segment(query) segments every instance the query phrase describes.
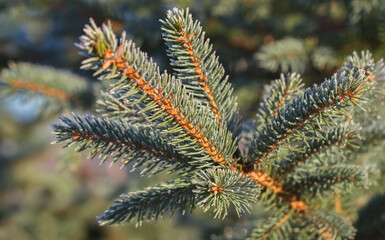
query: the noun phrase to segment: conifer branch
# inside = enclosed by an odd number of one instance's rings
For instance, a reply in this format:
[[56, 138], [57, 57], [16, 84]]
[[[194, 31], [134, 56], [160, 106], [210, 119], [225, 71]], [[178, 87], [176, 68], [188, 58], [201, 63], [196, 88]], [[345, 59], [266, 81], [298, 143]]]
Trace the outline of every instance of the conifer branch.
[[367, 174], [366, 169], [362, 169], [362, 166], [352, 165], [345, 165], [340, 164], [329, 167], [321, 168], [312, 171], [310, 170], [307, 171], [298, 176], [294, 176], [285, 183], [284, 191], [288, 192], [293, 193], [297, 196], [301, 195], [321, 193], [326, 190], [327, 190], [336, 185], [344, 187], [345, 191], [351, 184], [365, 184], [367, 180]]
[[280, 78], [276, 80], [271, 84], [265, 87], [262, 99], [262, 101], [260, 102], [255, 121], [253, 128], [250, 126], [251, 129], [248, 130], [241, 140], [245, 146], [244, 155], [247, 155], [247, 152], [250, 147], [252, 143], [256, 138], [258, 134], [260, 129], [272, 118], [277, 116], [279, 110], [292, 100], [296, 96], [303, 90], [303, 84], [299, 74], [295, 73], [285, 75], [281, 74]]
[[136, 218], [137, 225], [141, 225], [144, 220], [156, 220], [163, 216], [166, 211], [169, 211], [172, 215], [175, 211], [179, 210], [184, 213], [188, 209], [195, 205], [195, 199], [193, 193], [194, 185], [183, 182], [174, 182], [172, 183], [159, 185], [154, 187], [150, 187], [134, 193], [124, 194], [114, 201], [115, 204], [111, 206], [101, 215], [97, 217], [100, 225], [110, 225], [125, 224]]
[[257, 126], [261, 126], [265, 123], [269, 121], [273, 116], [276, 117], [280, 109], [289, 102], [297, 95], [301, 92], [304, 85], [303, 84], [299, 74], [295, 73], [285, 75], [281, 74], [279, 79], [275, 80], [272, 84], [265, 88], [263, 99], [260, 104], [258, 109], [257, 116]]
[[[209, 42], [209, 39], [205, 39], [205, 35], [198, 21], [194, 22], [191, 15], [188, 10], [185, 11], [174, 8], [168, 12], [166, 20], [161, 20], [162, 23], [163, 37], [168, 47], [168, 54], [171, 58], [171, 63], [178, 77], [186, 87], [187, 91], [193, 92], [194, 97], [201, 99], [205, 99], [214, 114], [218, 119], [219, 122], [229, 123], [230, 120], [234, 120], [234, 116], [238, 111], [236, 103], [236, 98], [232, 96], [233, 89], [227, 81], [227, 77], [224, 78], [224, 69], [218, 61], [218, 57], [212, 51], [212, 46]], [[234, 126], [234, 123], [229, 124]]]
[[87, 25], [84, 31], [87, 34], [81, 37], [81, 43], [77, 46], [83, 50], [88, 59], [84, 60], [82, 68], [96, 70], [95, 74], [101, 74], [100, 79], [112, 79], [116, 81], [114, 88], [116, 91], [118, 88], [122, 95], [132, 89], [134, 89], [142, 94], [141, 100], [143, 100], [145, 108], [141, 112], [157, 113], [153, 118], [158, 119], [163, 116], [162, 124], [168, 125], [168, 129], [173, 129], [172, 133], [175, 139], [173, 142], [180, 151], [189, 152], [196, 155], [196, 160], [205, 166], [215, 163], [223, 164], [227, 162], [231, 161], [232, 155], [236, 148], [235, 143], [232, 139], [232, 135], [224, 126], [220, 125], [215, 126], [211, 119], [215, 116], [210, 115], [207, 109], [185, 92], [180, 82], [165, 73], [160, 75], [159, 70], [155, 63], [148, 60], [146, 55], [136, 48], [132, 42], [125, 40], [125, 32], [121, 37], [119, 46], [110, 26], [103, 25], [103, 30], [97, 27], [91, 19], [91, 26]]
[[324, 239], [335, 239], [339, 237], [342, 239], [353, 239], [356, 231], [355, 230], [350, 223], [331, 212], [319, 210], [312, 213], [308, 213], [303, 215], [303, 219], [309, 223], [311, 232], [315, 232]]
[[256, 226], [248, 239], [250, 240], [255, 239], [261, 240], [270, 239], [288, 239], [288, 233], [292, 232], [291, 231], [291, 227], [289, 222], [292, 214], [292, 212], [289, 212], [285, 211], [275, 216], [270, 217], [266, 220], [265, 220]]
[[258, 184], [250, 178], [246, 178], [241, 174], [235, 171], [220, 169], [210, 169], [198, 172], [193, 182], [198, 187], [194, 192], [197, 196], [197, 204], [202, 207], [206, 211], [213, 208], [215, 218], [225, 218], [228, 212], [228, 208], [232, 203], [239, 217], [243, 212], [249, 212], [250, 207], [251, 209], [250, 203], [256, 202], [260, 192], [260, 188]]
[[64, 91], [55, 88], [49, 87], [36, 83], [34, 83], [17, 79], [9, 79], [8, 83], [11, 88], [17, 90], [15, 91], [23, 90], [36, 92], [41, 94], [57, 98], [60, 100], [64, 101], [68, 101], [71, 99], [69, 95]]
[[263, 127], [252, 145], [249, 161], [255, 162], [257, 164], [264, 161], [268, 156], [277, 150], [277, 149], [289, 136], [297, 131], [307, 123], [324, 112], [335, 107], [342, 109], [354, 104], [361, 99], [362, 94], [367, 91], [370, 84], [369, 78], [361, 68], [354, 68], [347, 72], [342, 72], [333, 76], [331, 79], [325, 81], [319, 86], [314, 86], [313, 89], [308, 89], [296, 98], [289, 104], [279, 111], [276, 117], [275, 116]]
[[309, 137], [309, 140], [305, 140], [305, 142], [298, 149], [305, 149], [302, 151], [294, 151], [289, 155], [279, 162], [279, 167], [276, 168], [277, 173], [274, 174], [274, 178], [278, 180], [282, 178], [286, 175], [295, 170], [298, 165], [305, 162], [313, 156], [321, 152], [342, 144], [346, 145], [350, 143], [353, 139], [357, 139], [357, 136], [353, 133], [358, 130], [350, 126], [352, 125], [347, 125], [340, 127], [334, 127], [329, 129], [324, 132], [316, 134], [312, 137]]
[[[298, 232], [311, 237], [319, 236], [326, 239], [352, 238], [354, 233], [351, 226], [334, 215], [319, 211], [313, 212], [312, 198], [326, 190], [341, 187], [345, 190], [352, 186], [365, 184], [367, 177], [366, 169], [353, 165], [339, 164], [321, 167], [312, 157], [323, 151], [335, 153], [335, 146], [354, 143], [354, 139], [359, 137], [349, 125], [354, 123], [352, 108], [365, 102], [367, 94], [385, 78], [385, 68], [382, 62], [374, 63], [369, 54], [353, 55], [335, 75], [318, 86], [303, 90], [299, 74], [288, 74], [272, 84], [259, 109], [255, 129], [247, 136], [254, 136], [249, 149], [238, 156], [236, 125], [237, 106], [230, 85], [224, 77], [224, 71], [197, 21], [194, 22], [188, 11], [173, 9], [162, 23], [163, 34], [177, 79], [166, 72], [161, 74], [157, 65], [135, 46], [131, 41], [127, 41], [125, 32], [118, 40], [109, 24], [98, 28], [92, 20], [86, 27], [78, 45], [86, 59], [82, 63], [82, 69], [90, 69], [102, 80], [108, 80], [110, 86], [98, 102], [99, 110], [105, 118], [75, 116], [75, 121], [62, 117], [63, 124], [53, 126], [59, 141], [77, 145], [79, 151], [91, 148], [91, 156], [114, 157], [113, 162], [130, 157], [137, 161], [134, 168], [143, 166], [146, 173], [164, 170], [177, 171], [176, 181], [121, 196], [98, 218], [101, 225], [110, 225], [129, 222], [135, 218], [140, 225], [144, 219], [158, 219], [166, 211], [191, 210], [198, 206], [206, 210], [212, 210], [214, 217], [225, 217], [231, 204], [239, 215], [251, 209], [251, 203], [258, 200], [269, 208], [280, 209], [271, 213], [272, 218], [253, 231], [254, 237], [261, 239], [286, 237]], [[282, 169], [268, 164], [259, 164], [271, 160]]]
[[25, 62], [19, 62], [17, 63], [10, 63], [8, 68], [2, 70], [0, 74], [0, 83], [4, 86], [0, 89], [7, 95], [23, 92], [25, 96], [33, 96], [37, 95], [42, 96], [48, 101], [55, 102], [48, 107], [54, 107], [57, 105], [70, 104], [76, 106], [81, 106], [85, 107], [91, 105], [88, 98], [92, 100], [93, 92], [89, 82], [85, 79], [81, 77], [64, 70], [58, 70], [51, 67], [38, 65]]
[[172, 171], [182, 169], [186, 170], [193, 167], [193, 162], [185, 156], [178, 154], [173, 147], [166, 143], [167, 141], [159, 137], [153, 129], [129, 125], [120, 119], [114, 121], [103, 118], [98, 118], [91, 116], [86, 116], [82, 118], [74, 114], [74, 121], [62, 116], [60, 117], [65, 125], [58, 124], [52, 125], [57, 138], [57, 142], [67, 142], [66, 147], [75, 143], [78, 147], [78, 151], [82, 151], [86, 149], [91, 149], [91, 157], [99, 156], [102, 163], [109, 157], [113, 157], [112, 164], [121, 159], [122, 161], [122, 167], [129, 163], [131, 159], [135, 161], [134, 169], [145, 165], [142, 173], [154, 171], [155, 172], [174, 167]]

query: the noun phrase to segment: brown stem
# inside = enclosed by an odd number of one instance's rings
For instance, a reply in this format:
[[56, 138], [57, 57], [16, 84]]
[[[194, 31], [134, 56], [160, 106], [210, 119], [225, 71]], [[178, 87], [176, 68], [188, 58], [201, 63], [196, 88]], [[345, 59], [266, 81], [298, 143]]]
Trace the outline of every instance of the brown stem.
[[[109, 49], [102, 55], [104, 60], [102, 68], [104, 69], [108, 68], [111, 64], [115, 64], [118, 69], [129, 78], [130, 81], [136, 83], [137, 86], [147, 94], [147, 96], [153, 100], [169, 114], [202, 148], [214, 159], [216, 163], [225, 164], [224, 157], [219, 152], [217, 148], [211, 143], [207, 137], [204, 137], [200, 127], [194, 126], [190, 120], [171, 102], [172, 98], [172, 93], [168, 96], [164, 96], [161, 89], [156, 89], [142, 76], [135, 70], [130, 66], [128, 62], [123, 60], [123, 53], [122, 51], [123, 45], [121, 45], [115, 53]], [[120, 53], [118, 57], [114, 58], [116, 52], [119, 52]]]
[[182, 37], [177, 41], [181, 42], [182, 45], [188, 53], [194, 66], [199, 83], [200, 82], [203, 89], [206, 92], [209, 104], [214, 114], [218, 119], [219, 123], [221, 120], [221, 115], [218, 109], [218, 106], [216, 102], [213, 94], [207, 82], [208, 75], [205, 76], [203, 71], [199, 63], [198, 58], [194, 52], [193, 47], [190, 41], [190, 39], [194, 36], [194, 32], [189, 35], [185, 32], [182, 26], [181, 26], [179, 30], [180, 37]]
[[38, 92], [45, 95], [55, 97], [63, 101], [70, 100], [71, 98], [67, 93], [61, 90], [55, 88], [49, 87], [36, 83], [15, 79], [10, 79], [8, 83], [14, 89], [24, 89], [32, 91]]
[[279, 227], [284, 223], [285, 223], [288, 218], [289, 215], [287, 214], [285, 214], [271, 229], [260, 238], [262, 240], [264, 240], [270, 236], [272, 232], [273, 231]]
[[276, 110], [275, 110], [273, 115], [276, 117], [277, 117], [278, 113], [278, 112], [284, 103], [285, 100], [287, 96], [290, 91], [287, 87], [282, 95], [280, 101], [278, 103]]

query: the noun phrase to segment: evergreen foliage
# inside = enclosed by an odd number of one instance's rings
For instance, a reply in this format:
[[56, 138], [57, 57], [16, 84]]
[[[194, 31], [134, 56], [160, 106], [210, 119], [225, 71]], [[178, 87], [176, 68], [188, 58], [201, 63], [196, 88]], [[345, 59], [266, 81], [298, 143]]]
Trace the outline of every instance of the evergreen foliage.
[[[43, 101], [40, 107], [40, 114], [47, 115], [58, 112], [63, 108], [72, 108], [76, 107], [85, 108], [89, 108], [92, 104], [94, 93], [92, 84], [86, 79], [68, 71], [60, 70], [51, 67], [38, 65], [25, 62], [20, 62], [16, 63], [10, 63], [9, 67], [1, 71], [0, 76], [1, 95], [3, 98], [16, 95], [21, 96], [26, 100], [30, 99], [37, 96], [41, 97]], [[41, 72], [45, 72], [45, 74], [41, 76]]]
[[177, 210], [181, 210], [185, 211], [195, 205], [195, 199], [192, 193], [194, 186], [186, 182], [173, 182], [169, 184], [165, 184], [149, 188], [135, 193], [125, 194], [114, 200], [115, 204], [111, 206], [105, 211], [103, 215], [99, 216], [98, 220], [101, 225], [112, 224], [126, 223], [135, 218], [138, 225], [140, 225], [144, 219], [158, 219], [166, 211], [174, 212]]
[[[250, 203], [256, 202], [257, 199], [260, 192], [259, 185], [254, 181], [252, 179], [246, 178], [241, 174], [234, 171], [215, 168], [198, 172], [193, 182], [198, 187], [194, 191], [197, 196], [198, 205], [205, 208], [205, 211], [212, 207], [215, 214], [214, 218], [222, 216], [223, 218], [227, 215], [229, 203], [233, 204], [238, 215], [239, 215], [245, 212], [249, 212], [250, 207]], [[214, 194], [214, 198], [212, 197], [212, 193]]]
[[[368, 178], [367, 169], [344, 160], [324, 162], [321, 166], [315, 159], [317, 155], [339, 151], [349, 151], [355, 140], [359, 138], [354, 130], [360, 128], [351, 121], [354, 110], [366, 102], [370, 92], [376, 87], [374, 82], [382, 82], [384, 74], [384, 65], [382, 61], [375, 63], [369, 53], [353, 54], [331, 78], [324, 81], [320, 86], [304, 89], [299, 74], [283, 75], [271, 85], [261, 103], [253, 129], [245, 135], [253, 137], [250, 143], [245, 145], [241, 156], [236, 151], [240, 132], [235, 130], [236, 118], [236, 99], [231, 96], [231, 88], [218, 61], [198, 22], [193, 20], [188, 10], [173, 9], [169, 11], [162, 28], [175, 76], [165, 73], [161, 74], [157, 65], [127, 39], [125, 32], [118, 41], [109, 24], [98, 28], [92, 20], [86, 27], [78, 45], [86, 59], [82, 63], [82, 69], [91, 69], [100, 80], [109, 82], [110, 86], [102, 99], [115, 99], [108, 101], [102, 100], [100, 106], [115, 109], [113, 114], [106, 112], [104, 118], [74, 116], [75, 122], [62, 116], [62, 120], [67, 126], [60, 124], [53, 125], [58, 141], [77, 145], [79, 151], [91, 149], [92, 155], [101, 154], [102, 160], [111, 155], [114, 162], [121, 158], [124, 164], [132, 158], [138, 167], [144, 165], [143, 172], [166, 170], [177, 171], [177, 178], [172, 182], [122, 196], [98, 218], [101, 224], [115, 224], [128, 222], [136, 218], [138, 225], [145, 219], [158, 219], [165, 211], [188, 210], [200, 206], [206, 210], [213, 209], [215, 217], [225, 217], [231, 204], [239, 215], [250, 210], [250, 203], [256, 201], [275, 212], [268, 221], [257, 226], [250, 236], [254, 239], [277, 239], [296, 233], [315, 237], [351, 239], [354, 235], [354, 228], [345, 220], [325, 210], [317, 209], [312, 202], [325, 191], [340, 189], [346, 191], [355, 186], [365, 186]], [[149, 124], [140, 125], [137, 117], [131, 118], [127, 111]], [[259, 199], [259, 187], [263, 190]]]
[[[214, 218], [225, 218], [234, 209], [238, 216], [248, 212], [257, 204], [269, 212], [267, 219], [253, 223], [248, 234], [249, 239], [354, 239], [360, 239], [381, 237], [382, 215], [376, 216], [374, 225], [363, 225], [375, 206], [381, 205], [382, 197], [377, 195], [361, 211], [355, 225], [338, 210], [339, 193], [347, 194], [353, 190], [367, 188], [373, 171], [361, 162], [359, 156], [384, 139], [384, 124], [376, 102], [384, 99], [385, 65], [382, 60], [375, 62], [369, 52], [353, 53], [336, 73], [319, 85], [305, 89], [300, 74], [287, 73], [266, 87], [254, 122], [240, 126], [237, 100], [233, 95], [233, 90], [216, 55], [199, 22], [193, 20], [189, 11], [175, 8], [168, 12], [166, 19], [161, 21], [162, 34], [171, 61], [172, 73], [164, 72], [123, 33], [117, 38], [110, 23], [99, 28], [92, 19], [77, 44], [84, 59], [81, 68], [90, 71], [107, 86], [97, 101], [96, 110], [103, 116], [73, 115], [72, 119], [60, 116], [62, 123], [52, 125], [58, 142], [66, 146], [74, 145], [78, 151], [89, 150], [91, 158], [97, 157], [103, 162], [108, 159], [113, 163], [120, 162], [122, 167], [132, 162], [133, 170], [139, 169], [146, 176], [164, 172], [170, 173], [168, 182], [122, 195], [98, 217], [99, 225], [117, 225], [134, 221], [140, 226], [144, 220], [159, 220], [165, 213], [190, 212], [198, 207], [213, 213]], [[50, 101], [68, 102], [74, 105], [90, 90], [87, 80], [53, 69], [18, 62], [2, 73], [2, 89], [7, 95], [14, 92], [27, 92], [44, 96]], [[317, 48], [311, 43], [292, 38], [282, 40], [265, 47], [256, 55], [264, 68], [274, 71], [279, 68], [286, 73], [290, 70], [304, 71], [309, 61], [319, 69], [335, 67], [334, 57], [330, 48]], [[38, 78], [40, 71], [48, 72], [47, 78]], [[332, 212], [329, 205], [333, 200], [337, 210]], [[217, 14], [225, 10], [218, 8]], [[55, 106], [59, 102], [49, 102]], [[55, 79], [62, 84], [57, 86]]]
[[142, 170], [144, 172], [158, 171], [173, 167], [172, 171], [176, 171], [183, 166], [183, 170], [190, 168], [189, 159], [177, 153], [171, 144], [169, 144], [153, 132], [151, 128], [139, 128], [135, 126], [128, 125], [128, 123], [122, 120], [109, 120], [105, 118], [97, 118], [85, 115], [84, 118], [74, 115], [75, 122], [67, 118], [62, 116], [61, 119], [66, 126], [57, 124], [52, 126], [59, 137], [57, 142], [63, 142], [71, 140], [67, 146], [76, 142], [79, 151], [92, 148], [91, 157], [99, 157], [103, 163], [109, 157], [113, 157], [112, 163], [122, 159], [122, 167], [129, 163], [132, 158], [135, 162], [134, 169], [146, 165]]
[[286, 239], [290, 237], [291, 236], [287, 234], [292, 231], [290, 222], [291, 220], [292, 215], [290, 212], [286, 213], [282, 212], [276, 216], [272, 217], [270, 217], [264, 221], [259, 223], [260, 224], [256, 225], [248, 239], [265, 239], [268, 237], [271, 239]]

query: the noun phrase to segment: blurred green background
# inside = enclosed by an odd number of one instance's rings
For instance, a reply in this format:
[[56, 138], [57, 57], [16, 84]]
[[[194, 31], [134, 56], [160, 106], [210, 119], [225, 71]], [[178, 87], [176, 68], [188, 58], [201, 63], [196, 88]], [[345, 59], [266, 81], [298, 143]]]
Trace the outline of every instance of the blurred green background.
[[[171, 71], [161, 36], [159, 19], [166, 17], [166, 11], [172, 7], [189, 8], [195, 19], [200, 21], [233, 83], [244, 121], [254, 116], [264, 84], [279, 77], [280, 72], [296, 71], [301, 73], [307, 85], [320, 82], [331, 74], [352, 51], [370, 50], [376, 59], [385, 55], [385, 2], [380, 0], [353, 1], [331, 0], [327, 1], [285, 0], [203, 0], [197, 1], [177, 0], [15, 0], [0, 0], [0, 69], [7, 68], [10, 62], [24, 61], [63, 69], [87, 78], [97, 89], [96, 80], [86, 72], [79, 70], [81, 59], [74, 44], [82, 33], [83, 26], [93, 17], [98, 24], [110, 21], [117, 32], [127, 31], [128, 35], [164, 69]], [[98, 227], [95, 216], [101, 214], [111, 201], [121, 193], [143, 188], [168, 176], [159, 176], [141, 179], [137, 173], [129, 173], [129, 168], [120, 170], [118, 166], [99, 166], [98, 162], [86, 159], [86, 155], [67, 150], [62, 152], [61, 146], [48, 144], [54, 140], [49, 125], [56, 122], [59, 114], [68, 114], [73, 110], [93, 113], [90, 105], [53, 108], [48, 111], [42, 111], [46, 106], [42, 97], [27, 98], [17, 93], [0, 97], [0, 239], [11, 240], [38, 239], [113, 239], [208, 239], [217, 234], [226, 234], [230, 226], [246, 220], [233, 214], [224, 221], [215, 220], [199, 211], [187, 216], [166, 217], [157, 223], [144, 223], [142, 227], [136, 229], [134, 224], [116, 227]]]

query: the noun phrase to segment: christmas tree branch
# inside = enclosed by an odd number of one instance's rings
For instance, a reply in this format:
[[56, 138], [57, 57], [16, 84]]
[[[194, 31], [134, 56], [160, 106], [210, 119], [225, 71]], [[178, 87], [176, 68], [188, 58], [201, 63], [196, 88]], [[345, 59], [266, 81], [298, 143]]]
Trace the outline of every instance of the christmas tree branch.
[[324, 111], [332, 109], [333, 107], [342, 108], [346, 107], [357, 102], [370, 84], [370, 77], [365, 74], [365, 71], [359, 68], [354, 68], [349, 72], [343, 72], [335, 75], [330, 79], [323, 82], [320, 87], [316, 86], [312, 89], [307, 89], [304, 93], [300, 95], [284, 108], [279, 111], [276, 117], [275, 117], [263, 127], [253, 143], [249, 160], [253, 161], [257, 164], [264, 161], [269, 155], [276, 151], [281, 144], [291, 135], [296, 132], [308, 122], [323, 113]]
[[[338, 72], [319, 86], [303, 90], [299, 74], [282, 75], [267, 91], [258, 111], [256, 125], [248, 135], [253, 137], [253, 141], [243, 150], [237, 146], [239, 134], [236, 130], [238, 109], [231, 87], [218, 60], [199, 23], [193, 19], [187, 10], [172, 9], [162, 23], [163, 35], [176, 77], [166, 72], [161, 74], [158, 66], [130, 41], [126, 40], [126, 32], [118, 39], [109, 24], [98, 28], [93, 21], [85, 27], [78, 46], [85, 57], [81, 69], [94, 70], [94, 75], [110, 84], [98, 102], [98, 111], [103, 114], [104, 118], [75, 116], [75, 121], [62, 117], [63, 124], [53, 125], [58, 141], [76, 145], [79, 151], [90, 148], [92, 156], [113, 157], [113, 162], [120, 160], [126, 165], [130, 158], [135, 160], [134, 169], [143, 165], [144, 172], [157, 172], [162, 170], [177, 171], [174, 181], [121, 196], [98, 218], [101, 225], [110, 225], [129, 222], [135, 218], [140, 225], [144, 219], [158, 219], [165, 211], [190, 210], [198, 206], [211, 211], [215, 217], [225, 217], [233, 205], [238, 216], [251, 210], [251, 203], [258, 201], [266, 207], [272, 209], [269, 220], [261, 224], [260, 229], [253, 231], [252, 236], [261, 239], [275, 238], [279, 239], [292, 238], [292, 234], [329, 239], [353, 237], [354, 231], [351, 226], [332, 214], [312, 210], [320, 204], [312, 202], [315, 196], [322, 195], [326, 190], [342, 188], [347, 191], [353, 185], [363, 186], [367, 178], [366, 168], [339, 163], [334, 159], [317, 161], [314, 156], [331, 153], [342, 153], [347, 148], [354, 147], [354, 139], [360, 139], [359, 132], [351, 127], [355, 123], [353, 107], [365, 108], [364, 104], [374, 87], [383, 86], [375, 81], [385, 78], [385, 68], [382, 63], [375, 63], [368, 54], [353, 54]], [[284, 53], [286, 64], [297, 57], [288, 52], [292, 50], [307, 58], [308, 49], [293, 47]], [[368, 133], [366, 138], [383, 136]]]
[[153, 129], [141, 127], [134, 127], [119, 119], [114, 121], [103, 118], [99, 118], [86, 116], [84, 118], [74, 115], [75, 121], [62, 116], [61, 119], [65, 125], [56, 124], [52, 126], [57, 137], [57, 142], [67, 142], [67, 146], [76, 143], [78, 146], [78, 151], [82, 151], [86, 149], [92, 149], [91, 156], [94, 157], [98, 155], [102, 158], [102, 162], [108, 157], [113, 156], [113, 163], [122, 158], [122, 167], [126, 165], [132, 159], [136, 161], [135, 168], [145, 165], [143, 172], [158, 171], [174, 166], [173, 171], [183, 168], [185, 170], [193, 167], [193, 163], [189, 162], [190, 159], [177, 153], [173, 147], [166, 143], [167, 141], [159, 137], [156, 132], [154, 133]]
[[285, 239], [288, 237], [287, 234], [290, 230], [290, 226], [289, 221], [291, 216], [293, 212], [288, 212], [286, 211], [281, 213], [276, 216], [273, 216], [269, 218], [256, 226], [248, 239], [250, 240], [253, 239], [265, 240], [266, 239]]
[[[232, 134], [223, 126], [214, 126], [211, 117], [205, 108], [191, 98], [184, 90], [179, 82], [166, 74], [160, 75], [157, 66], [151, 61], [147, 61], [147, 56], [138, 50], [132, 43], [125, 40], [124, 32], [121, 39], [121, 45], [117, 46], [117, 41], [110, 27], [104, 25], [102, 30], [91, 21], [91, 26], [85, 28], [86, 35], [81, 38], [82, 42], [78, 45], [85, 53], [89, 58], [83, 61], [82, 68], [98, 70], [94, 74], [98, 74], [105, 72], [100, 78], [103, 79], [117, 79], [114, 88], [123, 91], [128, 91], [133, 88], [137, 89], [144, 94], [142, 99], [147, 101], [146, 107], [141, 112], [151, 111], [160, 113], [164, 125], [170, 124], [169, 129], [173, 129], [173, 133], [175, 137], [175, 144], [185, 141], [185, 144], [180, 146], [180, 150], [186, 151], [186, 146], [190, 146], [191, 152], [196, 154], [199, 161], [207, 166], [209, 158], [213, 159], [215, 163], [219, 163], [223, 164], [227, 161], [231, 160], [231, 156], [235, 149], [235, 145], [232, 139]], [[194, 146], [191, 141], [195, 142], [198, 146]], [[158, 119], [158, 114], [154, 118]]]
[[310, 227], [310, 231], [315, 232], [324, 239], [335, 239], [338, 235], [342, 239], [353, 239], [355, 234], [355, 230], [350, 223], [331, 212], [319, 210], [314, 212], [309, 212], [301, 217], [305, 221], [307, 221]]
[[367, 180], [367, 174], [366, 169], [362, 169], [362, 166], [352, 165], [345, 165], [339, 164], [329, 167], [319, 168], [313, 171], [309, 170], [301, 175], [294, 178], [288, 180], [285, 184], [284, 191], [292, 193], [297, 196], [300, 195], [304, 195], [308, 193], [313, 194], [320, 193], [328, 189], [337, 184], [342, 185], [346, 187], [352, 184], [364, 184]]
[[15, 91], [22, 90], [33, 91], [41, 94], [57, 98], [63, 101], [68, 101], [73, 100], [71, 101], [76, 101], [76, 99], [71, 98], [66, 92], [55, 88], [45, 86], [41, 84], [29, 82], [30, 81], [25, 81], [17, 79], [9, 79], [8, 83], [11, 88], [17, 90]]
[[171, 58], [171, 64], [187, 90], [192, 92], [194, 96], [201, 99], [205, 99], [214, 114], [218, 119], [218, 121], [227, 123], [235, 117], [232, 116], [238, 112], [235, 99], [232, 95], [232, 90], [231, 86], [224, 77], [224, 70], [222, 66], [218, 61], [218, 57], [211, 51], [212, 47], [208, 39], [206, 40], [199, 22], [197, 21], [194, 22], [191, 15], [188, 10], [180, 10], [176, 8], [168, 12], [166, 20], [161, 20], [164, 39], [168, 48], [168, 54]]
[[[46, 101], [51, 101], [50, 108], [54, 108], [60, 105], [69, 104], [79, 107], [79, 106], [86, 107], [91, 105], [90, 101], [93, 97], [93, 89], [88, 80], [67, 71], [55, 69], [51, 67], [38, 65], [24, 62], [20, 62], [16, 63], [10, 63], [8, 68], [2, 70], [0, 74], [0, 84], [4, 86], [0, 90], [8, 96], [17, 93], [23, 92], [25, 96], [43, 96]], [[45, 72], [42, 76], [41, 72]]]
[[102, 215], [98, 216], [98, 220], [101, 225], [113, 225], [127, 223], [136, 218], [137, 225], [141, 225], [144, 219], [154, 219], [156, 220], [164, 214], [164, 212], [168, 211], [172, 214], [178, 210], [184, 212], [191, 206], [195, 206], [195, 199], [193, 193], [194, 186], [184, 182], [174, 182], [172, 183], [159, 185], [154, 187], [150, 187], [134, 193], [124, 194], [114, 201], [115, 204], [109, 207]]
[[340, 127], [334, 127], [330, 129], [323, 133], [314, 135], [314, 137], [310, 139], [305, 141], [298, 149], [305, 149], [302, 151], [295, 151], [279, 162], [279, 167], [276, 168], [277, 172], [274, 177], [277, 181], [286, 175], [295, 170], [298, 165], [304, 162], [322, 151], [324, 151], [336, 146], [343, 144], [346, 146], [349, 142], [357, 138], [354, 132], [358, 130], [353, 128], [349, 125], [347, 125]]
[[275, 80], [272, 84], [265, 88], [265, 92], [262, 100], [259, 106], [257, 114], [257, 126], [261, 126], [265, 123], [269, 121], [273, 116], [277, 116], [279, 110], [301, 92], [303, 87], [302, 79], [301, 79], [299, 74], [295, 73], [284, 75], [282, 73], [279, 79]]
[[250, 203], [256, 202], [260, 193], [260, 185], [251, 179], [246, 177], [242, 174], [235, 171], [217, 168], [202, 170], [196, 174], [192, 182], [198, 187], [194, 192], [197, 197], [197, 204], [204, 208], [204, 212], [210, 209], [213, 209], [215, 218], [220, 217], [225, 217], [228, 213], [228, 209], [231, 203], [234, 207], [239, 217], [243, 212], [248, 212], [251, 207]]

